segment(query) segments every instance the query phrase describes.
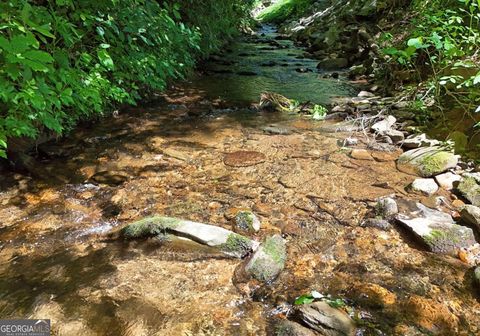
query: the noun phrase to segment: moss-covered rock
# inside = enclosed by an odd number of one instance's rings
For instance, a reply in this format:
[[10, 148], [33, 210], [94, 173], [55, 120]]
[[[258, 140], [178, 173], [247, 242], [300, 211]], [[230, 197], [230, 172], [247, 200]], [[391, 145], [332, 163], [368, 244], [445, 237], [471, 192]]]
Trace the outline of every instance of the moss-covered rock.
[[261, 225], [260, 221], [256, 215], [252, 212], [250, 211], [240, 211], [236, 214], [235, 219], [235, 224], [236, 228], [243, 231], [258, 232], [260, 229], [260, 225]]
[[476, 179], [474, 177], [470, 176], [464, 176], [457, 187], [458, 192], [467, 200], [473, 204], [475, 206], [480, 206], [480, 186]]
[[415, 211], [410, 215], [397, 215], [396, 220], [408, 229], [421, 241], [427, 246], [429, 250], [436, 253], [456, 255], [459, 249], [469, 247], [476, 243], [475, 237], [472, 229], [467, 227], [455, 224], [451, 216], [445, 213], [425, 207], [421, 204], [417, 204], [419, 211]]
[[228, 237], [226, 242], [224, 244], [220, 245], [220, 249], [226, 254], [241, 258], [251, 252], [255, 247], [255, 242], [248, 238], [241, 235], [235, 233], [231, 233]]
[[449, 169], [456, 167], [459, 159], [453, 153], [445, 151], [437, 147], [424, 147], [422, 148], [410, 150], [404, 153], [398, 158], [397, 165], [398, 169], [406, 173], [418, 175], [424, 177], [431, 177], [447, 171]]
[[124, 237], [128, 239], [145, 238], [159, 235], [166, 232], [167, 230], [172, 229], [180, 224], [181, 220], [175, 218], [159, 216], [151, 216], [153, 217], [148, 217], [130, 224], [123, 228], [121, 232]]
[[242, 258], [254, 250], [258, 247], [258, 242], [255, 241], [226, 229], [213, 225], [204, 224], [191, 221], [168, 217], [158, 216], [153, 216], [135, 222], [126, 226], [120, 231], [123, 237], [129, 239], [145, 238], [163, 235], [167, 233], [177, 236], [187, 238], [202, 244], [217, 248], [226, 254], [233, 257]]
[[264, 282], [273, 281], [284, 268], [287, 256], [285, 240], [280, 235], [276, 235], [266, 239], [265, 241], [252, 256], [245, 266], [245, 271], [252, 277], [257, 280]]

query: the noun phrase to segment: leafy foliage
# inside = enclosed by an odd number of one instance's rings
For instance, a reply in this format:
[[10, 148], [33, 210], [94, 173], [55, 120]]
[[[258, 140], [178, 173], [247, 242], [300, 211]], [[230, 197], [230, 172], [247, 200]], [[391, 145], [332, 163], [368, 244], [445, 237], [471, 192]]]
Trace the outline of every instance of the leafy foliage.
[[[202, 2], [202, 6], [191, 0], [161, 4], [153, 0], [110, 0], [96, 1], [50, 0], [46, 1], [8, 0], [0, 3], [0, 103], [0, 156], [4, 157], [8, 138], [25, 136], [35, 138], [39, 133], [47, 130], [60, 134], [70, 129], [80, 120], [101, 116], [122, 104], [133, 104], [143, 95], [154, 90], [163, 90], [169, 80], [184, 76], [193, 65], [196, 57], [204, 55], [219, 47], [224, 40], [232, 36], [244, 18], [252, 1], [231, 0], [219, 2], [212, 0]], [[199, 13], [194, 10], [199, 7], [208, 8]]]
[[280, 23], [286, 20], [286, 19], [290, 19], [300, 15], [315, 2], [312, 0], [281, 0], [268, 7], [258, 15], [258, 18], [264, 22], [276, 23]]
[[398, 63], [401, 67], [414, 70], [419, 80], [426, 80], [426, 93], [420, 97], [428, 105], [432, 105], [426, 100], [431, 100], [441, 109], [443, 98], [449, 98], [462, 107], [469, 113], [475, 112], [480, 104], [480, 0], [456, 0], [442, 1], [434, 0], [422, 1], [418, 0], [413, 2], [414, 9], [421, 14], [413, 23], [410, 33], [403, 41], [404, 45], [391, 42], [394, 35], [388, 34], [382, 36], [386, 42], [383, 52], [394, 63]]

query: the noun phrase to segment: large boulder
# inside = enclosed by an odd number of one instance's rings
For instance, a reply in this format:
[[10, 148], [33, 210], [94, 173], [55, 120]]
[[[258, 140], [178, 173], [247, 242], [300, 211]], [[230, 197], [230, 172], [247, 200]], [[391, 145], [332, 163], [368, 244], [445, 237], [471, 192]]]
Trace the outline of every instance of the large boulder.
[[259, 246], [258, 242], [233, 232], [220, 227], [181, 219], [161, 216], [151, 216], [135, 222], [128, 225], [121, 230], [121, 233], [124, 238], [131, 239], [144, 238], [162, 235], [168, 233], [187, 238], [202, 244], [217, 248], [226, 254], [234, 257], [241, 258], [253, 251]]
[[472, 229], [455, 224], [453, 218], [448, 214], [435, 210], [426, 207], [420, 203], [416, 203], [417, 211], [413, 211], [408, 215], [400, 214], [396, 216], [397, 221], [412, 232], [415, 236], [427, 246], [429, 250], [436, 253], [456, 255], [460, 249], [470, 247], [476, 243], [475, 237]]
[[464, 174], [463, 178], [460, 182], [457, 187], [457, 191], [467, 200], [476, 206], [480, 206], [480, 186], [477, 175], [472, 174]]
[[295, 310], [295, 317], [310, 328], [318, 332], [322, 335], [329, 336], [351, 336], [355, 335], [356, 329], [355, 325], [351, 318], [344, 312], [332, 307], [327, 302], [317, 302], [309, 304], [301, 305]]
[[258, 281], [265, 282], [273, 281], [280, 273], [284, 269], [287, 255], [286, 250], [286, 244], [284, 239], [279, 235], [275, 235], [267, 238], [264, 243], [260, 245], [256, 251], [247, 262], [244, 269], [247, 274]]
[[397, 161], [397, 168], [401, 171], [410, 174], [418, 175], [422, 177], [433, 177], [450, 169], [455, 167], [458, 163], [458, 157], [452, 153], [444, 150], [438, 147], [424, 147], [421, 148], [410, 150], [402, 154]]

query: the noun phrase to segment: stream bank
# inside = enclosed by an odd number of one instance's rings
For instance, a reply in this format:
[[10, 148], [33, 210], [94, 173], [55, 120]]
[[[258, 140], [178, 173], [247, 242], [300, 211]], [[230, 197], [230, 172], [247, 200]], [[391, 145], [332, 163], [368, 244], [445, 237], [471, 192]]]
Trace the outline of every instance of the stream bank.
[[[0, 309], [3, 318], [23, 316], [50, 318], [58, 335], [255, 335], [278, 334], [279, 321], [285, 321], [297, 297], [315, 290], [333, 301], [340, 300], [353, 318], [360, 335], [420, 335], [425, 334], [478, 335], [480, 305], [476, 294], [472, 267], [455, 257], [431, 253], [407, 231], [394, 223], [384, 227], [363, 225], [366, 219], [374, 218], [378, 199], [395, 194], [401, 212], [408, 214], [417, 201], [434, 208], [435, 199], [419, 194], [411, 194], [404, 190], [416, 177], [397, 170], [395, 161], [401, 153], [372, 150], [363, 135], [332, 121], [315, 121], [299, 114], [259, 111], [250, 107], [264, 90], [274, 90], [287, 96], [327, 105], [338, 99], [361, 101], [366, 99], [350, 98], [360, 90], [344, 78], [323, 78], [324, 72], [313, 67], [316, 62], [303, 56], [304, 51], [281, 39], [269, 27], [208, 62], [199, 76], [174, 88], [156, 103], [123, 111], [116, 118], [78, 131], [68, 138], [40, 146], [42, 168], [56, 178], [42, 180], [8, 172], [1, 182], [0, 207], [1, 230]], [[213, 224], [233, 231], [232, 214], [247, 208], [257, 215], [262, 224], [259, 232], [248, 235], [258, 241], [279, 234], [285, 237], [288, 255], [284, 270], [276, 280], [246, 295], [233, 282], [238, 262], [211, 248], [194, 243], [153, 239], [128, 241], [109, 238], [109, 233], [139, 219], [157, 214]], [[356, 154], [342, 147], [345, 139], [357, 137]], [[276, 58], [284, 59], [284, 63], [262, 66]], [[450, 201], [451, 193], [440, 189], [440, 194]], [[296, 68], [306, 68], [313, 71], [301, 72]]]

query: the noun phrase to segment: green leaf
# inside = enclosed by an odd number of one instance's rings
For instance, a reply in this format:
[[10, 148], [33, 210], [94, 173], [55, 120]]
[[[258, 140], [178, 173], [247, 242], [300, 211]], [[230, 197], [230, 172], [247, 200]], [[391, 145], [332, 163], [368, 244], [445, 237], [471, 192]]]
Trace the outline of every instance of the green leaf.
[[109, 70], [113, 70], [114, 68], [114, 63], [112, 59], [106, 50], [102, 49], [97, 52], [97, 54], [101, 64], [106, 68]]
[[50, 63], [54, 61], [53, 57], [48, 53], [43, 51], [36, 50], [32, 50], [24, 53], [23, 56], [31, 60], [37, 61], [43, 63]]
[[315, 298], [312, 295], [308, 294], [304, 294], [306, 295], [302, 295], [296, 299], [294, 303], [295, 305], [299, 305], [308, 304], [314, 302]]

